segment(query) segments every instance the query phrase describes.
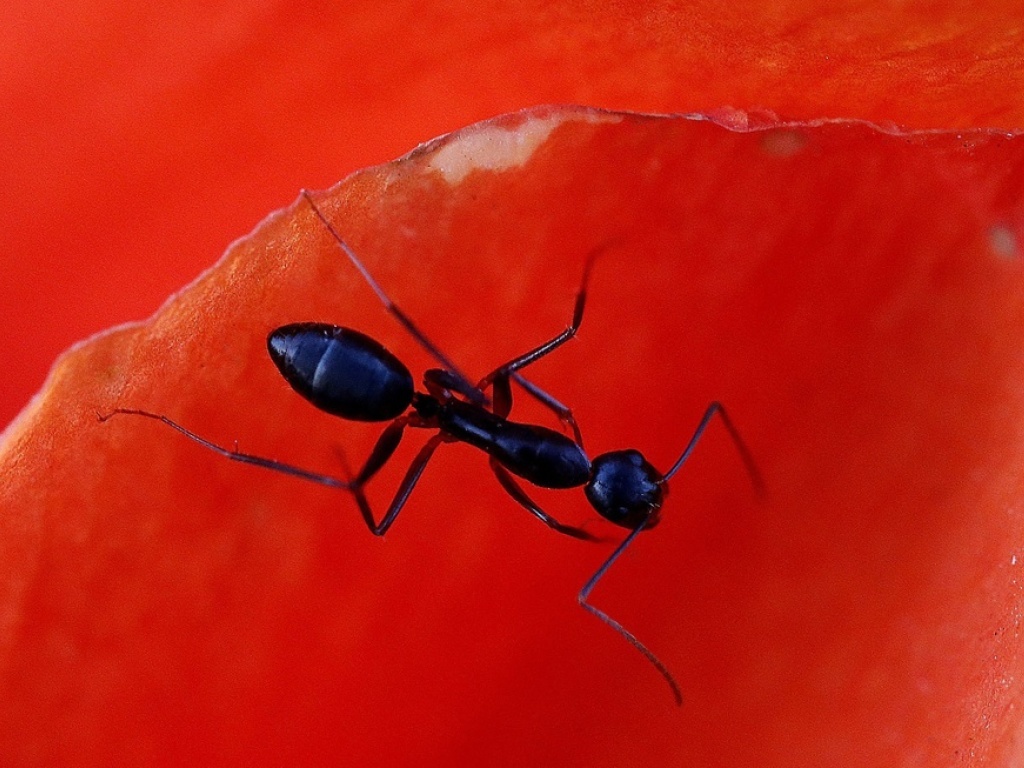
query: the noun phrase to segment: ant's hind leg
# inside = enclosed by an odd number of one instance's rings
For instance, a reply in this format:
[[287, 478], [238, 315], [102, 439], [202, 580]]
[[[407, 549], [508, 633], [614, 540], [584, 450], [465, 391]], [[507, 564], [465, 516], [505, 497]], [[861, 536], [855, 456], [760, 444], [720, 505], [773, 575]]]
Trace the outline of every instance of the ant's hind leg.
[[313, 472], [281, 462], [224, 448], [196, 434], [165, 416], [143, 410], [122, 408], [118, 408], [105, 415], [97, 413], [97, 417], [102, 424], [116, 415], [134, 415], [141, 416], [161, 422], [202, 446], [231, 460], [260, 467], [330, 487], [350, 490], [351, 484], [338, 478]]
[[301, 194], [310, 206], [315, 214], [335, 240], [338, 246], [356, 268], [384, 306], [430, 355], [438, 361], [442, 367], [453, 375], [457, 385], [456, 390], [473, 402], [484, 406], [488, 401], [479, 387], [475, 387], [453, 362], [441, 351], [391, 299], [379, 285], [354, 251], [342, 237], [318, 207], [307, 190], [302, 190]]

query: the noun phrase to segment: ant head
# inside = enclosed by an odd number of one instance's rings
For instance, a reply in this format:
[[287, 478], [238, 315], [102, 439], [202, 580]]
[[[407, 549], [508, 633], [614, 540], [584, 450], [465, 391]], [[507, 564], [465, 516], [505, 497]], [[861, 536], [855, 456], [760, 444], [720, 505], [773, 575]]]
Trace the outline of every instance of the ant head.
[[658, 513], [664, 498], [663, 476], [636, 450], [630, 449], [602, 454], [593, 460], [591, 475], [585, 489], [585, 495], [598, 513], [608, 521], [629, 529], [635, 529], [646, 523], [647, 528], [653, 527], [658, 521]]

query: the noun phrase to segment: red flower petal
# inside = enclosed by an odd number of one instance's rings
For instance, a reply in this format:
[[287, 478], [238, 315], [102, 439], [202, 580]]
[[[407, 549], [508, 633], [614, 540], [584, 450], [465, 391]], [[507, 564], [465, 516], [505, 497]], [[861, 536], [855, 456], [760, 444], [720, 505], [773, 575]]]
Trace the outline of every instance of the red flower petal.
[[147, 316], [171, 293], [211, 263], [231, 241], [304, 187], [325, 187], [357, 168], [392, 159], [424, 140], [481, 119], [541, 103], [569, 103], [657, 112], [765, 109], [792, 119], [848, 117], [913, 128], [1021, 127], [1024, 123], [1019, 6], [1016, 2], [879, 4], [802, 2], [722, 3], [479, 3], [344, 3], [298, 9], [293, 3], [177, 3], [172, 7], [90, 1], [67, 3], [14, 3], [9, 23], [0, 25], [2, 182], [0, 324], [25, 340], [9, 347], [0, 407], [0, 424], [8, 423], [38, 387], [56, 355], [75, 341], [114, 324]]
[[[474, 127], [397, 162], [354, 175], [321, 205], [403, 309], [469, 371], [480, 372], [559, 331], [568, 321], [584, 255], [597, 244], [616, 244], [596, 265], [580, 338], [530, 370], [530, 375], [576, 409], [591, 453], [636, 446], [662, 469], [677, 457], [709, 400], [725, 401], [763, 468], [770, 498], [759, 505], [727, 436], [715, 425], [673, 482], [662, 520], [602, 582], [593, 599], [647, 643], [678, 676], [688, 703], [677, 710], [659, 676], [626, 642], [575, 606], [573, 596], [611, 550], [549, 533], [501, 492], [478, 451], [445, 445], [385, 542], [369, 536], [345, 495], [221, 459], [157, 423], [126, 416], [98, 425], [94, 412], [127, 405], [162, 412], [216, 441], [325, 472], [337, 466], [333, 451], [364, 457], [379, 430], [319, 414], [283, 384], [263, 350], [266, 332], [287, 321], [320, 320], [350, 325], [381, 339], [418, 373], [432, 362], [386, 313], [303, 203], [273, 217], [149, 323], [98, 338], [62, 360], [42, 397], [6, 437], [0, 486], [2, 587], [0, 750], [9, 763], [484, 764], [948, 765], [958, 760], [1011, 765], [1017, 749], [1020, 449], [1022, 157], [1021, 142], [988, 132], [896, 134], [847, 123], [735, 132], [709, 121], [646, 118], [567, 109], [514, 116]], [[549, 512], [576, 524], [595, 518], [578, 491], [536, 493]], [[386, 503], [422, 437], [415, 434], [371, 489], [378, 508]], [[552, 419], [519, 398], [516, 417], [545, 424]]]

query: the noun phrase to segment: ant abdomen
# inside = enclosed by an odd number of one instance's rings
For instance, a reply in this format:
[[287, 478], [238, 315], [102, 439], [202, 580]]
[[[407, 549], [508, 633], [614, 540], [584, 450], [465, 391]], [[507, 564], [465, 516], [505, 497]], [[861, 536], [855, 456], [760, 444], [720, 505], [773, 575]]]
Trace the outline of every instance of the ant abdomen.
[[321, 323], [297, 323], [279, 327], [269, 334], [267, 344], [270, 356], [283, 376], [295, 391], [321, 410], [348, 420], [374, 422], [391, 420], [402, 414], [412, 402], [414, 389], [413, 378], [407, 367], [382, 345], [370, 337], [352, 329]]

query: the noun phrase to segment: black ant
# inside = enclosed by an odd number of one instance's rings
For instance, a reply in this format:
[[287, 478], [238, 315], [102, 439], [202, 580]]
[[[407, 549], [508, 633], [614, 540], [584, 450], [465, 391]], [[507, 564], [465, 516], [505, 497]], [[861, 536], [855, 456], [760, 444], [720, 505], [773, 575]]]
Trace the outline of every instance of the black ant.
[[[629, 641], [662, 674], [678, 704], [682, 703], [681, 690], [669, 670], [648, 648], [619, 623], [587, 601], [592, 590], [640, 532], [656, 526], [669, 481], [689, 457], [713, 417], [718, 414], [733, 441], [758, 493], [763, 489], [762, 479], [750, 452], [724, 407], [716, 401], [710, 404], [679, 458], [663, 475], [635, 449], [607, 452], [590, 461], [583, 449], [582, 436], [570, 409], [518, 373], [575, 336], [583, 319], [590, 269], [601, 249], [594, 250], [587, 259], [570, 326], [552, 339], [496, 368], [475, 385], [433, 344], [387, 295], [304, 189], [302, 196], [387, 309], [443, 367], [424, 373], [425, 393], [416, 392], [412, 376], [404, 364], [374, 339], [348, 328], [318, 323], [299, 323], [282, 326], [268, 334], [268, 354], [293, 389], [319, 409], [348, 420], [372, 422], [390, 421], [361, 470], [344, 480], [216, 445], [164, 416], [142, 410], [119, 408], [98, 417], [102, 422], [117, 414], [137, 415], [159, 420], [197, 443], [228, 458], [352, 492], [369, 531], [380, 537], [392, 526], [436, 449], [444, 442], [466, 442], [488, 453], [490, 466], [502, 487], [514, 500], [555, 531], [578, 539], [597, 540], [584, 530], [561, 523], [541, 509], [513, 478], [514, 474], [540, 487], [561, 489], [583, 486], [586, 499], [603, 518], [631, 531], [579, 592], [578, 603]], [[438, 430], [415, 456], [385, 514], [377, 523], [363, 491], [365, 484], [385, 465], [399, 445], [407, 427]], [[575, 440], [548, 428], [508, 420], [512, 406], [511, 379], [573, 429]]]

